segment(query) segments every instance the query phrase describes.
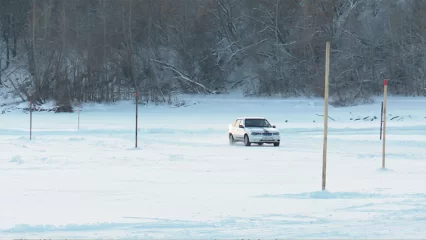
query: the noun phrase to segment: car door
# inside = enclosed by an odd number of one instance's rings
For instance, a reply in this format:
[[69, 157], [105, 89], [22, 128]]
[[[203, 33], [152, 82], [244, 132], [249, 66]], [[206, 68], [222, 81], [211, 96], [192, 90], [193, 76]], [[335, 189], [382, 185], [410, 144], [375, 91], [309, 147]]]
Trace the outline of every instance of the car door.
[[237, 123], [239, 119], [236, 119], [232, 124], [231, 126], [230, 124], [229, 132], [233, 135], [235, 135], [237, 130]]
[[243, 139], [244, 133], [244, 129], [239, 127], [241, 125], [243, 125], [243, 121], [242, 119], [238, 119], [237, 123], [236, 121], [235, 133], [236, 131], [235, 138], [240, 140]]

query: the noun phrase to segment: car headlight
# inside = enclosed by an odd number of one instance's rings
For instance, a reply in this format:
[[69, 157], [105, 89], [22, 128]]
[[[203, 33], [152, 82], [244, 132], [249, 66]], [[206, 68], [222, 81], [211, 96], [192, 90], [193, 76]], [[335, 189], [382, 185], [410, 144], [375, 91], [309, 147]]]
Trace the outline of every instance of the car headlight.
[[280, 135], [280, 133], [273, 133], [273, 135]]
[[262, 135], [262, 133], [252, 132], [251, 135]]

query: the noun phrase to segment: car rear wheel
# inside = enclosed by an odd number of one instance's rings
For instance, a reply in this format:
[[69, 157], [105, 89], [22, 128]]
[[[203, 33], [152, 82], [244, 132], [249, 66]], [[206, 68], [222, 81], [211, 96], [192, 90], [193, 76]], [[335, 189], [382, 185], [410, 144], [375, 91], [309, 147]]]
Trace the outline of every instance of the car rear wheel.
[[250, 140], [249, 139], [248, 135], [245, 135], [244, 138], [244, 142], [245, 146], [250, 146], [251, 144]]
[[230, 145], [234, 145], [235, 144], [235, 140], [232, 134], [229, 134], [229, 143]]

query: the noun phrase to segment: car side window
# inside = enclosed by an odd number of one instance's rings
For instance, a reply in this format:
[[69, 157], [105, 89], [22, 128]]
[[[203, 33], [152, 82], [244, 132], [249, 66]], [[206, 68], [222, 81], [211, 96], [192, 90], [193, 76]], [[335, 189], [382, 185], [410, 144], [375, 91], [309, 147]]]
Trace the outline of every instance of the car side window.
[[263, 124], [264, 124], [265, 127], [271, 127], [271, 124], [265, 119]]
[[233, 125], [233, 127], [238, 127], [238, 123], [239, 119], [235, 120], [235, 121]]

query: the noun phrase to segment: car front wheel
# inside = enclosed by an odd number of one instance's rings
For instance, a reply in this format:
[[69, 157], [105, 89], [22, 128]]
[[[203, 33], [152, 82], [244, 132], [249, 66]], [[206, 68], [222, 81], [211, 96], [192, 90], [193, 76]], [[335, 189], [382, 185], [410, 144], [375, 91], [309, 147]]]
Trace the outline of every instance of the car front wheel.
[[230, 145], [234, 145], [235, 144], [235, 140], [232, 134], [229, 134], [229, 143]]
[[277, 142], [273, 144], [275, 145], [273, 146], [278, 147], [280, 144], [280, 142]]
[[248, 135], [245, 135], [244, 138], [244, 142], [245, 146], [250, 146], [251, 144], [250, 140], [249, 139]]

